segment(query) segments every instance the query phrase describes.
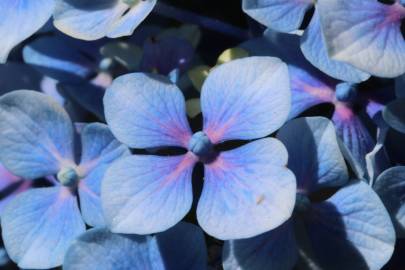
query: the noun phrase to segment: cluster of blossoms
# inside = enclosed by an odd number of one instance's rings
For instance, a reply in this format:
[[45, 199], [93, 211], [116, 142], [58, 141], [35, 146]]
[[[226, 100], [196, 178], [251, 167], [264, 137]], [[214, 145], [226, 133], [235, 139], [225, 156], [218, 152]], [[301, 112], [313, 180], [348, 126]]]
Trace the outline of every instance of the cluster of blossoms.
[[[405, 17], [405, 0], [244, 0], [237, 7], [241, 17], [249, 15], [249, 26], [240, 28], [153, 0], [1, 0], [0, 83], [0, 213], [2, 240], [0, 268], [49, 269], [62, 267], [67, 270], [194, 269], [257, 270], [324, 269], [373, 270], [402, 268], [405, 261], [397, 262], [405, 235], [405, 94], [405, 47], [402, 24]], [[203, 42], [214, 34], [225, 42]], [[171, 27], [174, 20], [187, 23]]]

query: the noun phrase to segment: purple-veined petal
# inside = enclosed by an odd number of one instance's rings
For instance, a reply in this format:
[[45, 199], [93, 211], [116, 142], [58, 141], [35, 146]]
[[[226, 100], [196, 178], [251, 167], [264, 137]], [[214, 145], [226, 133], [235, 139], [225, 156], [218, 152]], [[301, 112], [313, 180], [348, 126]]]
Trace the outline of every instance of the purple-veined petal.
[[201, 102], [204, 126], [204, 131], [210, 138], [213, 144], [228, 140], [237, 139], [253, 139], [263, 137], [277, 130], [284, 122], [287, 118], [290, 108], [290, 92], [288, 72], [287, 67], [283, 62], [276, 58], [266, 57], [247, 57], [249, 58], [238, 59], [224, 64], [217, 67], [212, 70], [203, 85], [201, 96]]
[[302, 192], [307, 194], [324, 187], [340, 186], [346, 183], [349, 178], [347, 169], [336, 138], [336, 132], [332, 122], [326, 118], [320, 117], [309, 117], [305, 118], [300, 118], [289, 121], [286, 125], [281, 128], [277, 134], [277, 138], [285, 145], [289, 154], [288, 168], [292, 170], [297, 179], [297, 186], [298, 192]]
[[147, 236], [114, 234], [104, 228], [96, 229], [92, 229], [81, 235], [72, 245], [67, 252], [64, 263], [63, 268], [67, 270], [86, 269], [90, 266], [95, 269], [101, 270], [122, 269], [179, 270], [202, 270], [206, 269], [207, 253], [203, 232], [196, 226], [188, 223], [182, 222], [167, 231], [151, 236]]
[[321, 20], [323, 31], [330, 56], [334, 59], [346, 62], [373, 75], [383, 77], [395, 77], [405, 73], [405, 44], [404, 39], [401, 33], [401, 21], [405, 16], [405, 8], [401, 4], [397, 2], [392, 5], [387, 5], [375, 0], [360, 0], [356, 1], [348, 0], [320, 0], [317, 4]]
[[150, 74], [136, 73], [121, 76], [114, 80], [112, 85], [108, 88], [104, 97], [105, 115], [108, 124], [116, 138], [131, 147], [138, 148], [148, 148], [162, 146], [174, 146], [187, 147], [189, 139], [191, 138], [191, 130], [187, 121], [185, 103], [184, 97], [178, 88], [164, 77]]
[[380, 197], [391, 216], [394, 226], [395, 226], [398, 237], [405, 237], [405, 206], [404, 202], [405, 196], [405, 167], [401, 166], [397, 166], [389, 169], [385, 171], [380, 175], [378, 177], [373, 187], [374, 189]]
[[[54, 0], [37, 0], [33, 1], [29, 0], [2, 0], [0, 4], [0, 15], [2, 22], [0, 25], [0, 31], [2, 38], [0, 46], [0, 62], [5, 62], [11, 50], [18, 44], [29, 37], [41, 28], [48, 20], [51, 16], [54, 8]], [[18, 29], [14, 28], [18, 25]]]
[[347, 63], [334, 60], [329, 57], [322, 32], [318, 11], [316, 9], [308, 27], [305, 31], [301, 41], [301, 49], [307, 60], [322, 71], [330, 76], [343, 81], [352, 82], [359, 82], [367, 80], [371, 75], [359, 70]]
[[24, 90], [19, 90], [6, 94], [0, 98], [0, 158], [4, 166], [8, 168], [12, 173], [27, 179], [32, 179], [57, 173], [63, 164], [73, 163], [73, 129], [72, 124], [67, 113], [58, 103], [48, 96], [34, 91]]
[[156, 0], [136, 1], [132, 7], [122, 1], [110, 0], [97, 0], [91, 1], [71, 0], [57, 0], [54, 16], [54, 25], [61, 31], [75, 38], [86, 40], [94, 40], [102, 38], [106, 36], [113, 38], [124, 36], [131, 35], [135, 29], [146, 17], [151, 11], [156, 3]]
[[290, 220], [275, 229], [255, 237], [247, 239], [225, 241], [223, 252], [223, 266], [225, 270], [240, 270], [244, 269], [257, 270], [267, 269], [278, 270], [292, 269], [296, 262], [298, 256], [296, 243], [292, 221]]
[[68, 188], [61, 186], [57, 187], [32, 189], [19, 195], [7, 205], [2, 215], [1, 221], [3, 238], [6, 249], [11, 259], [18, 264], [19, 267], [29, 269], [46, 269], [58, 266], [62, 264], [65, 253], [73, 240], [79, 235], [85, 231], [85, 226], [80, 214], [76, 198]]
[[212, 163], [205, 164], [204, 186], [197, 208], [197, 218], [200, 225], [207, 233], [219, 239], [236, 239], [252, 237], [277, 227], [287, 220], [291, 215], [295, 201], [296, 184], [294, 175], [285, 167], [288, 156], [287, 151], [280, 141], [270, 138], [266, 138], [249, 143], [234, 150], [221, 152]]
[[81, 161], [78, 169], [80, 173], [84, 175], [84, 178], [80, 180], [79, 187], [79, 194], [81, 210], [84, 219], [86, 223], [92, 226], [102, 226], [105, 224], [101, 206], [100, 194], [101, 192], [101, 182], [108, 167], [115, 161], [130, 154], [129, 149], [116, 140], [106, 125], [99, 123], [93, 123], [85, 126], [81, 131], [82, 153]]
[[193, 196], [191, 182], [193, 167], [197, 160], [193, 154], [189, 153], [185, 155], [168, 157], [164, 157], [144, 155], [135, 155], [124, 158], [112, 164], [106, 173], [103, 181], [101, 195], [104, 214], [108, 226], [113, 232], [122, 233], [148, 234], [163, 231], [173, 226], [181, 220], [191, 208]]
[[274, 30], [282, 32], [290, 32], [299, 28], [304, 18], [305, 12], [313, 6], [313, 0], [243, 0], [242, 5], [244, 12], [259, 22]]
[[333, 123], [334, 122], [337, 134], [342, 141], [350, 152], [352, 156], [356, 166], [358, 166], [361, 170], [365, 171], [365, 156], [370, 152], [371, 152], [375, 144], [374, 140], [371, 136], [369, 132], [358, 116], [353, 112], [351, 108], [342, 103], [338, 102], [335, 107], [335, 112], [332, 118]]
[[309, 238], [315, 255], [321, 264], [328, 269], [362, 269], [379, 270], [389, 260], [393, 252], [395, 243], [395, 232], [389, 216], [381, 201], [371, 187], [362, 181], [358, 181], [343, 188], [326, 201], [312, 206], [311, 212], [305, 218]]

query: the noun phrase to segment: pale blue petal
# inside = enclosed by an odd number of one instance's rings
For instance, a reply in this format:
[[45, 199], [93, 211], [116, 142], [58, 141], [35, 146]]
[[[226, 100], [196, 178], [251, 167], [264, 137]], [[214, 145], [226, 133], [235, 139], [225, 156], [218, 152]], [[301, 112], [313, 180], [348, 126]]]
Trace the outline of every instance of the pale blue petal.
[[201, 99], [201, 104], [203, 116], [204, 130], [214, 144], [228, 140], [237, 139], [253, 139], [263, 137], [277, 130], [286, 121], [290, 108], [290, 90], [287, 66], [283, 62], [276, 58], [266, 57], [250, 57], [232, 61], [214, 68], [206, 79], [202, 88]]
[[148, 148], [162, 146], [178, 146], [187, 147], [189, 139], [191, 138], [191, 130], [187, 121], [184, 96], [180, 90], [166, 78], [161, 76], [149, 74], [136, 73], [121, 76], [114, 80], [113, 84], [108, 88], [104, 97], [105, 115], [107, 122], [113, 133], [120, 141], [134, 148]]
[[307, 60], [322, 71], [330, 76], [343, 81], [354, 82], [359, 82], [367, 80], [371, 75], [357, 69], [351, 65], [346, 63], [330, 59], [328, 54], [321, 27], [318, 12], [316, 9], [312, 18], [308, 27], [304, 33], [301, 40], [301, 49], [303, 53]]
[[67, 270], [90, 269], [105, 270], [117, 269], [118, 270], [134, 269], [161, 270], [202, 270], [206, 269], [207, 261], [207, 253], [203, 233], [197, 226], [183, 222], [170, 229], [154, 236], [147, 236], [114, 234], [105, 229], [93, 229], [80, 236], [72, 245], [67, 252], [64, 263], [63, 268]]
[[392, 5], [387, 5], [375, 0], [321, 0], [316, 4], [319, 11], [323, 31], [330, 56], [334, 59], [346, 62], [364, 71], [376, 76], [383, 77], [395, 77], [405, 73], [405, 44], [404, 39], [401, 33], [401, 21], [405, 16], [405, 8], [398, 2]]
[[405, 205], [404, 201], [405, 197], [405, 167], [401, 166], [397, 166], [389, 169], [383, 172], [377, 179], [373, 187], [374, 189], [380, 197], [391, 216], [393, 222], [399, 237], [405, 237]]
[[322, 203], [313, 205], [310, 214], [306, 215], [307, 228], [314, 253], [317, 258], [326, 269], [337, 270], [345, 269], [368, 270], [379, 270], [390, 258], [394, 250], [395, 240], [395, 232], [389, 216], [383, 204], [371, 187], [362, 181], [346, 186], [333, 195], [330, 199]]
[[0, 3], [0, 15], [2, 22], [0, 25], [0, 34], [2, 38], [0, 45], [0, 62], [5, 62], [11, 50], [18, 44], [29, 37], [41, 28], [48, 20], [51, 16], [54, 8], [54, 0], [2, 0]]
[[116, 140], [106, 125], [99, 123], [93, 123], [85, 126], [81, 132], [82, 152], [81, 161], [78, 168], [79, 172], [85, 175], [79, 184], [79, 194], [81, 210], [84, 219], [86, 223], [92, 226], [102, 226], [105, 224], [101, 206], [100, 194], [101, 192], [101, 182], [108, 167], [115, 161], [130, 154], [129, 149]]
[[297, 187], [300, 192], [309, 193], [324, 187], [340, 186], [346, 183], [349, 178], [347, 169], [337, 141], [335, 129], [332, 122], [326, 118], [320, 117], [307, 117], [292, 120], [279, 130], [277, 137], [286, 147], [289, 154], [288, 166], [293, 172], [297, 179]]
[[272, 29], [282, 32], [290, 32], [299, 28], [304, 18], [305, 12], [313, 6], [313, 0], [243, 0], [242, 5], [244, 12], [259, 22]]
[[56, 267], [62, 264], [65, 253], [72, 241], [79, 235], [85, 231], [85, 225], [81, 218], [76, 198], [72, 194], [70, 190], [64, 187], [52, 187], [50, 188], [40, 188], [27, 191], [21, 194], [8, 204], [1, 218], [2, 234], [5, 246], [9, 256], [15, 262], [22, 268], [33, 269], [44, 269]]
[[73, 127], [68, 115], [65, 111], [58, 103], [48, 96], [34, 91], [24, 90], [18, 90], [5, 95], [0, 98], [0, 161], [13, 173], [27, 179], [32, 179], [57, 173], [63, 164], [73, 162]]
[[216, 238], [226, 240], [252, 237], [275, 228], [291, 217], [295, 202], [296, 183], [293, 173], [285, 167], [287, 162], [288, 156], [286, 149], [278, 140], [271, 138], [266, 138], [249, 143], [234, 150], [221, 152], [214, 161], [205, 165], [204, 185], [197, 209], [197, 218], [200, 225], [206, 232]]
[[181, 156], [164, 157], [144, 155], [135, 155], [121, 159], [113, 164], [107, 171], [102, 184], [102, 193], [101, 191], [102, 204], [107, 225], [113, 232], [122, 233], [148, 234], [163, 231], [171, 227], [180, 221], [186, 214], [190, 210], [193, 198], [191, 182], [192, 174], [192, 170], [197, 160], [193, 154], [189, 153]]
[[66, 34], [78, 39], [89, 40], [96, 40], [107, 36], [113, 38], [124, 36], [131, 35], [135, 29], [146, 17], [154, 7], [156, 0], [136, 1], [136, 4], [132, 7], [124, 3], [124, 1], [108, 0], [82, 1], [80, 0], [58, 0], [54, 14], [54, 26]]
[[252, 238], [247, 239], [226, 241], [223, 248], [223, 266], [225, 270], [261, 270], [265, 269], [278, 270], [285, 270], [292, 269], [296, 262], [298, 256], [296, 243], [292, 221], [290, 220], [282, 225], [271, 231]]

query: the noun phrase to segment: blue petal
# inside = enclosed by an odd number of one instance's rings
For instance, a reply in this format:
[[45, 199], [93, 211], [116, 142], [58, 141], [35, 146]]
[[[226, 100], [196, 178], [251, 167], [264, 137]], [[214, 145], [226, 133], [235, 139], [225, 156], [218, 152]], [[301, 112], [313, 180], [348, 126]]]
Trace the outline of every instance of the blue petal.
[[23, 52], [23, 57], [25, 62], [31, 64], [41, 72], [59, 81], [64, 82], [81, 81], [79, 80], [90, 76], [95, 68], [95, 60], [94, 64], [84, 53], [67, 39], [56, 36], [51, 37], [44, 37], [38, 39], [24, 47]]
[[286, 147], [290, 157], [288, 162], [288, 166], [294, 173], [297, 179], [297, 184], [299, 192], [309, 193], [317, 190], [323, 187], [339, 186], [345, 184], [349, 178], [347, 169], [337, 141], [335, 129], [332, 122], [325, 118], [321, 117], [308, 117], [306, 118], [298, 118], [289, 122], [279, 130], [277, 137]]
[[138, 148], [148, 148], [162, 146], [180, 146], [187, 147], [189, 139], [191, 138], [191, 130], [187, 121], [184, 97], [179, 89], [165, 78], [160, 76], [140, 73], [134, 73], [121, 76], [114, 80], [113, 84], [108, 88], [104, 97], [105, 115], [108, 124], [115, 136], [121, 141], [131, 147]]
[[243, 0], [242, 5], [244, 12], [259, 22], [272, 29], [282, 32], [290, 32], [299, 28], [304, 18], [305, 12], [313, 6], [313, 0]]
[[296, 262], [298, 256], [296, 243], [292, 221], [290, 220], [282, 225], [271, 231], [255, 237], [248, 239], [226, 241], [223, 250], [223, 266], [225, 270], [243, 269], [256, 270], [261, 270], [265, 269], [278, 270], [292, 269]]
[[2, 234], [5, 246], [10, 258], [22, 268], [35, 269], [44, 269], [56, 267], [62, 264], [65, 253], [70, 244], [77, 236], [85, 231], [85, 225], [82, 221], [77, 203], [76, 197], [72, 195], [71, 191], [64, 187], [54, 187], [50, 188], [40, 188], [27, 191], [18, 196], [11, 202], [7, 206], [1, 218]]
[[397, 166], [389, 169], [383, 172], [377, 179], [373, 187], [374, 189], [380, 197], [391, 216], [393, 222], [396, 228], [397, 234], [400, 237], [405, 237], [405, 204], [403, 200], [405, 193], [405, 167], [401, 166]]
[[361, 118], [355, 114], [355, 113], [351, 108], [346, 105], [342, 103], [338, 103], [335, 108], [335, 111], [333, 115], [332, 120], [334, 122], [337, 134], [341, 139], [349, 151], [352, 156], [354, 164], [358, 169], [364, 173], [366, 169], [366, 165], [365, 158], [368, 153], [371, 152], [375, 144], [374, 140], [371, 136], [365, 125], [362, 122]]
[[219, 239], [227, 240], [252, 237], [277, 227], [287, 220], [291, 216], [295, 202], [296, 183], [294, 175], [285, 167], [288, 156], [285, 148], [277, 139], [265, 138], [248, 144], [233, 150], [223, 152], [212, 162], [205, 165], [204, 187], [197, 208], [197, 219], [202, 228], [209, 234]]
[[58, 0], [54, 14], [54, 26], [66, 34], [78, 39], [89, 40], [94, 40], [102, 38], [106, 36], [114, 38], [131, 35], [135, 29], [146, 17], [151, 12], [157, 0], [135, 1], [136, 5], [130, 6], [121, 1], [109, 0], [88, 1], [74, 0]]
[[130, 154], [130, 150], [116, 140], [106, 125], [99, 123], [93, 123], [85, 126], [81, 131], [82, 153], [81, 161], [78, 168], [81, 174], [86, 176], [79, 182], [79, 194], [81, 210], [84, 219], [86, 223], [92, 226], [102, 226], [105, 224], [101, 206], [100, 194], [101, 192], [101, 181], [108, 167], [115, 161]]
[[405, 133], [405, 107], [404, 109], [405, 102], [405, 98], [402, 98], [395, 100], [390, 103], [384, 108], [383, 113], [383, 117], [386, 123], [392, 128], [402, 133]]
[[323, 0], [318, 2], [317, 6], [319, 10], [323, 31], [330, 56], [334, 59], [346, 62], [364, 71], [376, 76], [385, 77], [395, 77], [405, 72], [405, 46], [404, 39], [401, 33], [401, 21], [405, 16], [405, 8], [398, 2], [392, 5], [387, 5], [375, 0], [360, 0], [356, 1], [348, 0]]
[[263, 137], [277, 130], [286, 121], [290, 108], [290, 93], [289, 80], [287, 66], [277, 58], [263, 57], [250, 57], [232, 61], [219, 66], [213, 69], [205, 81], [202, 88], [201, 99], [204, 127], [204, 131], [210, 138], [213, 144], [228, 140], [237, 139], [253, 139]]
[[[0, 62], [5, 62], [11, 50], [18, 44], [29, 37], [41, 28], [48, 20], [51, 16], [54, 8], [54, 0], [38, 0], [34, 1], [28, 0], [2, 0], [0, 4], [0, 15], [2, 22], [0, 25], [0, 34], [2, 38], [0, 45]], [[17, 25], [19, 29], [15, 29]]]
[[165, 157], [142, 155], [135, 155], [124, 158], [116, 162], [108, 169], [103, 181], [101, 196], [104, 213], [108, 227], [114, 232], [121, 233], [129, 233], [144, 234], [153, 233], [166, 230], [176, 224], [184, 217], [191, 207], [193, 197], [191, 183], [192, 170], [196, 162], [196, 158], [193, 154], [189, 153], [188, 154], [179, 156]]
[[359, 82], [367, 80], [370, 76], [370, 75], [357, 69], [351, 65], [346, 63], [333, 60], [329, 58], [320, 23], [319, 15], [316, 9], [315, 12], [308, 27], [304, 33], [301, 40], [301, 49], [307, 60], [311, 62], [315, 66], [328, 75], [337, 79], [350, 82]]
[[5, 95], [0, 98], [0, 158], [3, 164], [13, 173], [27, 179], [32, 179], [57, 173], [64, 163], [72, 163], [73, 159], [73, 127], [68, 115], [60, 105], [48, 96], [37, 92], [26, 90], [18, 90]]
[[355, 269], [357, 270], [365, 269], [379, 270], [389, 260], [393, 252], [395, 243], [395, 232], [389, 216], [383, 204], [371, 187], [362, 181], [360, 181], [343, 188], [325, 202], [313, 205], [311, 212], [307, 217], [307, 228], [315, 256], [326, 269]]
[[86, 269], [90, 266], [95, 269], [101, 270], [122, 269], [179, 270], [187, 270], [189, 269], [202, 270], [206, 269], [207, 259], [207, 255], [203, 232], [196, 226], [182, 222], [171, 229], [153, 236], [146, 236], [114, 234], [105, 229], [93, 229], [80, 236], [72, 245], [67, 252], [64, 263], [63, 268], [67, 270]]
[[41, 90], [42, 77], [36, 70], [29, 65], [17, 63], [9, 62], [5, 64], [0, 64], [0, 94], [4, 94], [17, 89], [28, 89]]

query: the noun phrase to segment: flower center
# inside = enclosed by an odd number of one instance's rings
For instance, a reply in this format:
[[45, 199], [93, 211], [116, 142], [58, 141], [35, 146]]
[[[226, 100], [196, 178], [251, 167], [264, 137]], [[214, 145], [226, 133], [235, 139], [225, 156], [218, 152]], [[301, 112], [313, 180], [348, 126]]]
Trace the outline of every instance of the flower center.
[[201, 159], [206, 159], [210, 157], [214, 152], [213, 144], [212, 143], [209, 138], [204, 132], [200, 131], [195, 133], [194, 133], [189, 142], [188, 146], [188, 150], [195, 154], [197, 156]]
[[356, 84], [349, 83], [345, 82], [341, 83], [340, 83], [336, 86], [336, 90], [335, 95], [337, 100], [343, 102], [354, 102], [357, 96], [357, 88]]
[[76, 186], [80, 178], [77, 172], [74, 168], [70, 167], [64, 167], [58, 172], [57, 177], [58, 181], [63, 185], [65, 186], [72, 187]]

